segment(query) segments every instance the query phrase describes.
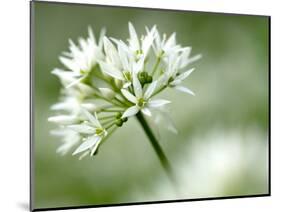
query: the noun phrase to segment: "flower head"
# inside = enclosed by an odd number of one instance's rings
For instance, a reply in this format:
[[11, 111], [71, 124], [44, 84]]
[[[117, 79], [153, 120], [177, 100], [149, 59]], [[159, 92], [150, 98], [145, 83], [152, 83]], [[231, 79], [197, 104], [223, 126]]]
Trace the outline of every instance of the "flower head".
[[128, 39], [129, 41], [129, 48], [135, 57], [135, 59], [138, 59], [142, 57], [146, 58], [145, 57], [147, 56], [151, 46], [152, 46], [153, 42], [155, 38], [156, 28], [156, 26], [154, 26], [151, 30], [147, 30], [147, 34], [139, 39], [139, 38], [134, 27], [132, 23], [129, 22], [129, 30], [130, 38]]
[[63, 80], [68, 80], [71, 82], [66, 86], [70, 87], [81, 81], [85, 77], [90, 73], [93, 68], [97, 63], [97, 61], [103, 58], [104, 56], [102, 49], [102, 39], [106, 31], [102, 29], [99, 42], [97, 43], [92, 29], [89, 26], [88, 31], [88, 36], [86, 39], [82, 38], [78, 38], [78, 45], [76, 45], [70, 38], [69, 43], [69, 52], [63, 52], [59, 58], [61, 62], [67, 69], [66, 71], [59, 69], [55, 69], [52, 73], [59, 76]]
[[168, 120], [167, 128], [175, 132], [177, 132], [168, 114], [164, 112], [167, 104], [172, 103], [169, 100], [157, 98], [157, 95], [167, 89], [172, 88], [193, 95], [195, 94], [189, 89], [181, 85], [184, 80], [195, 70], [188, 67], [191, 63], [199, 59], [202, 55], [198, 55], [190, 57], [191, 51], [191, 47], [183, 47], [176, 42], [176, 34], [161, 36], [156, 27], [146, 28], [146, 35], [138, 35], [132, 23], [129, 23], [129, 37], [127, 42], [114, 38], [105, 36], [102, 31], [99, 42], [97, 43], [91, 29], [89, 27], [89, 34], [87, 39], [80, 38], [77, 45], [70, 41], [70, 51], [62, 54], [64, 55], [59, 58], [68, 70], [58, 69], [53, 69], [53, 74], [57, 75], [63, 85], [62, 92], [62, 97], [59, 103], [54, 104], [51, 109], [58, 113], [48, 119], [50, 121], [56, 123], [59, 127], [55, 134], [60, 135], [63, 139], [63, 144], [58, 150], [58, 152], [65, 153], [73, 149], [73, 155], [80, 154], [82, 158], [87, 155], [94, 155], [99, 147], [118, 127], [122, 127], [127, 120], [140, 112], [152, 118], [157, 122], [160, 120]]
[[136, 114], [140, 111], [144, 113], [146, 115], [151, 116], [151, 112], [149, 108], [155, 108], [165, 106], [163, 105], [167, 104], [171, 102], [167, 100], [157, 99], [159, 100], [153, 100], [151, 99], [153, 95], [157, 85], [157, 81], [155, 81], [148, 85], [147, 89], [145, 90], [143, 89], [141, 84], [136, 76], [136, 74], [134, 74], [133, 81], [133, 86], [134, 94], [133, 94], [127, 90], [123, 89], [121, 91], [124, 96], [132, 103], [135, 105], [130, 107], [123, 113], [123, 118], [132, 116]]
[[106, 56], [105, 61], [99, 61], [99, 64], [103, 72], [116, 79], [122, 81], [123, 85], [125, 88], [131, 85], [132, 81], [132, 77], [133, 73], [137, 73], [141, 71], [143, 69], [144, 63], [144, 57], [141, 57], [137, 60], [135, 60], [130, 51], [128, 46], [116, 40], [117, 44], [117, 49], [109, 39], [105, 37], [104, 40], [104, 51], [106, 52]]
[[92, 114], [85, 110], [83, 110], [84, 116], [85, 114], [86, 120], [82, 122], [84, 123], [73, 125], [69, 125], [68, 128], [73, 130], [84, 136], [82, 144], [73, 152], [73, 155], [86, 151], [90, 151], [90, 154], [93, 155], [97, 149], [101, 141], [107, 134], [107, 132], [105, 128], [103, 128], [98, 119], [96, 113], [94, 117]]

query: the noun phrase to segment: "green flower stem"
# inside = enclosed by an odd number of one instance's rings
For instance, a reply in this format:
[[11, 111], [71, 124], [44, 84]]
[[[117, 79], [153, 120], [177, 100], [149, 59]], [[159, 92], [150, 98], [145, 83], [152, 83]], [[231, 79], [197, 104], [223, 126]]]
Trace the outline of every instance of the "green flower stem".
[[[114, 123], [116, 119], [114, 118], [112, 118], [108, 120], [102, 120], [101, 119], [102, 123], [103, 126]], [[105, 128], [106, 128], [106, 127], [105, 126]]]
[[104, 76], [99, 66], [96, 66], [96, 69], [95, 69], [90, 73], [94, 74], [92, 75], [100, 79], [101, 80], [102, 80], [106, 83], [112, 88], [114, 89], [112, 90], [118, 91], [118, 90], [115, 85], [116, 84], [112, 83], [111, 79], [106, 77], [107, 76]]
[[160, 63], [161, 59], [161, 57], [157, 57], [156, 63], [155, 64], [152, 70], [151, 76], [152, 75], [153, 77]]
[[117, 95], [113, 98], [118, 99], [118, 101], [122, 102], [125, 106], [130, 106], [128, 107], [132, 106], [132, 103], [128, 101], [126, 97], [121, 93], [123, 92], [119, 92], [122, 90], [119, 90], [118, 95]]
[[158, 94], [164, 90], [166, 87], [167, 89], [167, 85], [164, 86], [160, 88], [151, 95], [151, 97], [152, 97]]
[[168, 176], [173, 182], [175, 182], [174, 179], [171, 166], [161, 147], [158, 142], [151, 129], [141, 112], [139, 112], [136, 116], [138, 120], [146, 134], [156, 153], [160, 161], [160, 162]]
[[124, 109], [103, 109], [99, 112], [113, 112], [111, 113], [122, 112], [120, 113], [124, 112]]
[[105, 143], [106, 140], [107, 142], [107, 140], [113, 133], [118, 127], [114, 125], [111, 125], [113, 126], [109, 126], [111, 127], [107, 129], [108, 133], [107, 136], [104, 137], [101, 141], [95, 153], [93, 154], [96, 155], [97, 155], [101, 146], [101, 145]]
[[121, 104], [126, 107], [128, 106], [132, 106], [125, 101], [122, 101], [117, 98], [117, 96], [115, 96], [114, 99], [115, 100]]
[[108, 124], [108, 125], [104, 127], [104, 128], [108, 130], [109, 129], [115, 125], [115, 120], [112, 120], [107, 123], [103, 124], [104, 125]]
[[[131, 84], [128, 88], [131, 93], [134, 93], [133, 90], [134, 92], [134, 89], [132, 85]], [[124, 96], [124, 95], [123, 94], [123, 96]], [[125, 98], [126, 98], [126, 97], [125, 96]]]
[[109, 103], [110, 103], [118, 107], [123, 107], [125, 106], [121, 104], [113, 101], [109, 99], [102, 96], [101, 94], [95, 93], [94, 96], [98, 98], [102, 99], [108, 102]]
[[113, 125], [107, 130], [109, 131], [107, 135], [107, 136], [104, 137], [101, 142], [100, 145], [104, 143], [113, 133], [118, 127], [114, 125]]
[[100, 119], [98, 120], [104, 120], [112, 118], [115, 118], [116, 116], [116, 114], [112, 115], [106, 116], [97, 117]]

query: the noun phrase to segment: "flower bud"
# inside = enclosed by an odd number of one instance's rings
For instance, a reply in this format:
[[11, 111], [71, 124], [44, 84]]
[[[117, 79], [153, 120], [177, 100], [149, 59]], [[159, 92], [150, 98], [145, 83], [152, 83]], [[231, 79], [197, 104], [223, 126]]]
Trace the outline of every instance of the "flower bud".
[[139, 72], [138, 74], [138, 78], [139, 80], [142, 85], [146, 83], [146, 80], [148, 76], [148, 73], [144, 71], [143, 72]]
[[146, 83], [151, 83], [153, 80], [152, 76], [148, 75], [146, 79]]
[[122, 113], [120, 112], [119, 111], [116, 115], [116, 118], [119, 119], [122, 117]]
[[119, 127], [121, 127], [123, 125], [123, 121], [121, 119], [117, 119], [115, 122], [115, 124]]

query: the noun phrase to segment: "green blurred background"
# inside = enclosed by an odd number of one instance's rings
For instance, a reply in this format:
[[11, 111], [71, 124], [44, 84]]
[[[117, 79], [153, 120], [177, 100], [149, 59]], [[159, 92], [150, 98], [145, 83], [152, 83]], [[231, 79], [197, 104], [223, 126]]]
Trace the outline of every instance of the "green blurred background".
[[[34, 155], [35, 167], [34, 171], [35, 201], [35, 208], [136, 202], [241, 195], [266, 194], [268, 190], [268, 73], [268, 17], [219, 14], [110, 7], [60, 4], [33, 2], [35, 26], [34, 31], [34, 80], [35, 92]], [[169, 34], [177, 31], [177, 41], [184, 46], [193, 46], [193, 54], [201, 53], [204, 57], [194, 64], [196, 70], [184, 83], [196, 93], [195, 97], [171, 90], [166, 91], [162, 96], [172, 100], [170, 107], [171, 115], [179, 131], [177, 135], [170, 133], [160, 126], [159, 132], [161, 136], [160, 143], [171, 162], [178, 179], [179, 188], [175, 188], [167, 178], [149, 142], [136, 120], [132, 119], [115, 133], [102, 147], [96, 157], [79, 160], [70, 154], [63, 156], [56, 153], [56, 149], [60, 144], [59, 138], [51, 136], [49, 131], [56, 127], [46, 120], [51, 115], [50, 106], [58, 101], [60, 86], [59, 80], [50, 73], [53, 68], [62, 67], [57, 57], [68, 48], [68, 38], [75, 40], [80, 36], [87, 36], [87, 26], [92, 26], [97, 36], [102, 27], [106, 27], [107, 35], [123, 39], [128, 38], [128, 21], [132, 22], [139, 33], [143, 33], [145, 26], [157, 25], [160, 32]]]

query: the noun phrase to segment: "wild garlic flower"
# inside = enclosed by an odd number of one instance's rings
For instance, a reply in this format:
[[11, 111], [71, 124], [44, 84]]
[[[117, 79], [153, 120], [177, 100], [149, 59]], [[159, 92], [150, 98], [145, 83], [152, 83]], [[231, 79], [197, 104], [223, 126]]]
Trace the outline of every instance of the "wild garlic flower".
[[176, 33], [173, 33], [167, 40], [166, 37], [168, 37], [164, 33], [162, 39], [158, 31], [156, 31], [156, 35], [154, 44], [153, 45], [153, 49], [156, 56], [157, 57], [161, 58], [162, 57], [167, 57], [172, 54], [173, 54], [178, 51], [181, 47], [179, 47], [181, 46], [176, 44]]
[[134, 73], [138, 73], [143, 69], [144, 63], [144, 57], [139, 58], [139, 60], [135, 60], [133, 56], [134, 55], [131, 55], [128, 47], [118, 41], [117, 41], [118, 51], [113, 44], [109, 39], [105, 37], [104, 40], [104, 50], [106, 54], [106, 56], [105, 61], [99, 61], [99, 64], [103, 72], [116, 79], [116, 80], [120, 80], [124, 83], [123, 86], [125, 88], [131, 85], [133, 72]]
[[187, 67], [193, 62], [200, 59], [201, 55], [190, 57], [191, 47], [183, 47], [176, 42], [176, 34], [174, 33], [167, 38], [165, 34], [161, 36], [156, 27], [146, 28], [146, 34], [138, 36], [133, 24], [129, 23], [129, 37], [127, 42], [114, 38], [105, 36], [104, 29], [101, 33], [98, 44], [96, 41], [93, 32], [90, 27], [87, 39], [79, 38], [77, 46], [70, 40], [69, 52], [65, 52], [59, 58], [62, 63], [67, 69], [57, 68], [51, 72], [58, 77], [63, 85], [61, 92], [61, 100], [50, 108], [57, 114], [49, 118], [49, 121], [56, 123], [59, 128], [51, 133], [62, 137], [63, 144], [59, 147], [58, 152], [64, 154], [71, 151], [73, 155], [80, 154], [80, 158], [89, 155], [95, 155], [100, 146], [118, 127], [122, 127], [128, 119], [141, 113], [154, 119], [156, 123], [160, 120], [166, 120], [170, 123], [166, 124], [171, 131], [177, 132], [165, 108], [171, 101], [157, 98], [158, 94], [169, 88], [173, 88], [192, 95], [195, 95], [191, 90], [181, 85], [184, 80], [193, 72], [194, 68]]
[[124, 96], [132, 103], [136, 105], [130, 107], [124, 112], [122, 116], [123, 118], [132, 116], [136, 114], [140, 111], [144, 113], [146, 115], [151, 116], [151, 112], [148, 108], [155, 108], [165, 106], [163, 105], [167, 104], [171, 102], [167, 100], [157, 99], [159, 100], [151, 100], [152, 97], [154, 93], [155, 89], [157, 85], [157, 81], [155, 81], [148, 85], [147, 89], [144, 91], [140, 82], [136, 75], [135, 73], [133, 76], [133, 94], [127, 90], [123, 89], [121, 91]]
[[68, 128], [73, 130], [83, 135], [83, 134], [87, 135], [84, 139], [83, 137], [83, 142], [73, 153], [73, 155], [75, 155], [82, 152], [90, 150], [90, 154], [93, 155], [97, 149], [102, 139], [107, 135], [107, 131], [106, 130], [101, 124], [97, 118], [97, 115], [93, 116], [92, 114], [85, 110], [83, 110], [84, 115], [85, 113], [86, 119], [83, 123], [74, 125], [69, 125]]
[[154, 26], [151, 30], [147, 30], [147, 34], [145, 36], [141, 36], [140, 40], [139, 38], [134, 27], [130, 22], [129, 24], [129, 30], [130, 38], [128, 39], [129, 41], [129, 46], [128, 46], [131, 52], [134, 53], [135, 57], [135, 59], [140, 59], [138, 58], [144, 57], [144, 58], [148, 55], [150, 48], [152, 45], [155, 38], [156, 32], [156, 26]]
[[67, 85], [69, 88], [79, 82], [86, 77], [97, 63], [97, 61], [104, 57], [102, 50], [102, 40], [106, 30], [102, 30], [100, 34], [100, 39], [97, 44], [93, 31], [89, 26], [88, 31], [88, 38], [84, 39], [85, 38], [79, 38], [78, 41], [79, 45], [76, 45], [70, 38], [69, 42], [70, 46], [69, 47], [69, 52], [63, 52], [59, 58], [61, 62], [69, 71], [66, 72], [60, 69], [56, 69], [52, 72], [64, 78], [61, 79], [67, 79], [65, 78], [71, 79], [72, 82]]

